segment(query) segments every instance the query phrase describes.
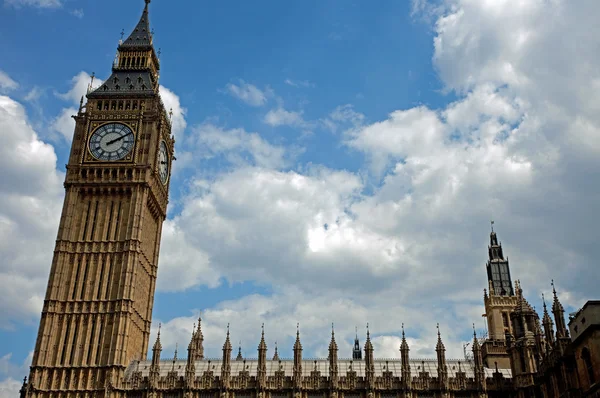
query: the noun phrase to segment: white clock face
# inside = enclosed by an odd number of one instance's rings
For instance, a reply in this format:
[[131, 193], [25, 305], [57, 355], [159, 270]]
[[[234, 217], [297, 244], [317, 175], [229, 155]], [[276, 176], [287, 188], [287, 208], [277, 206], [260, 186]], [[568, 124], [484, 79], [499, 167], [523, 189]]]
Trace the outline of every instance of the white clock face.
[[118, 123], [109, 123], [101, 126], [95, 130], [90, 139], [89, 148], [92, 155], [97, 159], [103, 161], [116, 161], [124, 159], [133, 150], [135, 139], [133, 131], [126, 125]]
[[164, 141], [161, 141], [159, 150], [158, 161], [158, 170], [160, 179], [163, 184], [167, 184], [169, 177], [169, 157], [167, 147]]

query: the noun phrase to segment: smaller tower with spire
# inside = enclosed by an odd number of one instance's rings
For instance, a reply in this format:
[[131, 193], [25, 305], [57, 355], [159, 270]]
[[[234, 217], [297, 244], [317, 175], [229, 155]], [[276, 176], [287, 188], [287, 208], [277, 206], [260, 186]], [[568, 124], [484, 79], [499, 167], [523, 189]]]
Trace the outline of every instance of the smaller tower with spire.
[[553, 300], [552, 310], [556, 326], [556, 335], [557, 339], [565, 338], [569, 338], [569, 332], [565, 322], [564, 313], [564, 308], [560, 302], [555, 288], [554, 280], [552, 280]]
[[365, 352], [365, 371], [366, 381], [369, 389], [373, 390], [375, 383], [375, 373], [374, 356], [374, 352], [370, 337], [369, 324], [367, 324], [367, 333], [366, 340], [364, 348]]
[[438, 366], [438, 378], [441, 390], [446, 391], [448, 388], [448, 370], [446, 362], [445, 351], [445, 347], [442, 341], [440, 332], [439, 323], [437, 325], [437, 332], [438, 338], [436, 346], [436, 350]]
[[411, 376], [411, 372], [409, 358], [409, 347], [405, 336], [404, 323], [402, 323], [402, 339], [400, 347], [401, 357], [401, 380], [404, 391], [410, 389], [412, 383]]
[[338, 347], [335, 338], [334, 326], [332, 322], [331, 340], [329, 346], [329, 358], [328, 356], [329, 364], [329, 369], [330, 385], [331, 389], [337, 389], [338, 385]]
[[258, 362], [257, 375], [259, 387], [263, 390], [266, 386], [266, 377], [267, 369], [266, 365], [267, 357], [267, 346], [265, 341], [264, 328], [264, 323], [262, 324], [261, 339], [258, 348]]
[[358, 329], [356, 326], [355, 331], [355, 337], [353, 351], [352, 356], [353, 360], [362, 360], [362, 349], [361, 349], [358, 337]]
[[160, 377], [160, 358], [162, 350], [162, 346], [160, 338], [161, 330], [161, 324], [159, 324], [158, 332], [157, 337], [152, 349], [152, 356], [151, 365], [149, 371], [149, 381], [152, 388], [157, 388], [158, 384], [158, 381]]
[[484, 366], [482, 356], [481, 347], [478, 341], [474, 323], [473, 326], [473, 341], [472, 346], [474, 366], [475, 380], [477, 387], [479, 391], [486, 391], [486, 384]]
[[223, 346], [223, 351], [221, 372], [221, 376], [222, 388], [226, 390], [230, 387], [231, 366], [231, 362], [232, 346], [230, 340], [230, 336], [229, 323], [227, 326], [226, 340]]
[[293, 349], [294, 353], [293, 379], [294, 388], [297, 390], [301, 388], [302, 382], [302, 346], [300, 341], [299, 332], [299, 324], [297, 324], [296, 338]]
[[544, 333], [546, 345], [546, 351], [549, 351], [554, 344], [554, 335], [553, 322], [548, 312], [546, 303], [544, 295], [542, 293], [543, 307], [543, 316], [542, 321], [544, 329]]

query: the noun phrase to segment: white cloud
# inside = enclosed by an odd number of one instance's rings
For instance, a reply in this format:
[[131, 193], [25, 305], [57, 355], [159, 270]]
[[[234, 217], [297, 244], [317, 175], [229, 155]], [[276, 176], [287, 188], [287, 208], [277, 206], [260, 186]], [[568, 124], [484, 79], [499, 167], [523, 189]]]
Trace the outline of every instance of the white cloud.
[[16, 319], [28, 321], [41, 310], [43, 295], [47, 280], [47, 270], [50, 264], [55, 236], [61, 209], [63, 175], [56, 170], [56, 157], [53, 147], [41, 141], [28, 123], [24, 107], [7, 96], [0, 96], [0, 129], [3, 133], [4, 144], [0, 149], [0, 167], [4, 170], [0, 185], [0, 250], [3, 260], [0, 265], [0, 290], [4, 291], [0, 304], [0, 328], [10, 327]]
[[193, 152], [194, 159], [209, 159], [218, 156], [225, 156], [227, 160], [235, 166], [252, 165], [269, 168], [277, 168], [284, 167], [288, 162], [286, 158], [286, 151], [284, 147], [272, 145], [266, 141], [257, 133], [249, 133], [240, 128], [231, 129], [227, 130], [209, 123], [204, 124], [194, 127], [186, 142], [186, 150]]
[[26, 6], [40, 8], [59, 8], [63, 6], [63, 2], [60, 0], [4, 0], [5, 4], [10, 6], [19, 7]]
[[[73, 104], [79, 104], [81, 98], [85, 96], [88, 92], [88, 88], [91, 82], [91, 76], [87, 72], [81, 71], [75, 76], [71, 80], [71, 88], [68, 92], [64, 93], [57, 93], [56, 95], [60, 98]], [[95, 77], [94, 82], [94, 88], [102, 85], [103, 81]]]
[[17, 89], [19, 86], [17, 82], [10, 78], [10, 76], [1, 70], [0, 71], [0, 93], [5, 92], [11, 91]]
[[298, 88], [300, 87], [307, 88], [313, 88], [317, 85], [307, 80], [300, 81], [294, 80], [288, 78], [288, 79], [285, 80], [285, 84]]
[[187, 112], [186, 108], [182, 107], [179, 96], [177, 96], [174, 92], [163, 86], [160, 86], [160, 94], [166, 108], [167, 112], [173, 111], [172, 122], [172, 132], [177, 138], [182, 134], [187, 126], [187, 123], [185, 117]]
[[70, 12], [71, 14], [72, 15], [80, 19], [82, 19], [84, 17], [84, 13], [83, 9], [75, 9]]
[[[261, 324], [264, 323], [269, 356], [273, 354], [274, 342], [278, 341], [279, 356], [291, 358], [297, 323], [300, 327], [300, 335], [305, 358], [326, 357], [332, 324], [334, 322], [340, 357], [351, 357], [356, 326], [361, 345], [365, 343], [365, 324], [369, 323], [376, 357], [390, 358], [399, 357], [401, 325], [404, 320], [413, 358], [432, 356], [437, 339], [435, 324], [427, 324], [431, 315], [444, 319], [443, 309], [432, 310], [428, 307], [407, 307], [389, 299], [385, 306], [377, 305], [373, 301], [344, 298], [325, 292], [317, 296], [304, 294], [294, 289], [282, 289], [271, 296], [253, 295], [239, 300], [225, 301], [212, 308], [195, 308], [192, 316], [175, 318], [162, 323], [161, 336], [165, 357], [171, 357], [176, 343], [180, 346], [187, 344], [199, 310], [202, 317], [202, 328], [205, 340], [205, 355], [219, 358], [227, 324], [231, 324], [231, 338], [234, 343], [241, 340], [242, 352], [245, 357], [256, 357], [256, 351], [260, 338]], [[459, 319], [440, 324], [449, 357], [462, 357], [462, 339], [453, 330]], [[156, 331], [154, 327], [151, 339], [155, 339]]]
[[280, 106], [280, 107], [271, 110], [265, 115], [264, 120], [265, 123], [274, 127], [282, 126], [284, 125], [297, 127], [301, 127], [307, 125], [302, 116], [303, 111], [289, 111]]
[[[416, 350], [431, 356], [436, 322], [441, 322], [450, 356], [461, 356], [461, 343], [473, 321], [481, 325], [481, 290], [486, 287], [487, 227], [489, 220], [495, 218], [515, 278], [521, 278], [528, 299], [539, 306], [539, 294], [548, 291], [551, 277], [560, 282], [560, 296], [569, 306], [577, 306], [597, 292], [594, 282], [600, 275], [595, 263], [595, 226], [600, 222], [597, 207], [600, 197], [597, 180], [600, 123], [595, 89], [600, 72], [588, 66], [598, 64], [597, 54], [583, 49], [597, 46], [600, 35], [587, 34], [585, 30], [594, 25], [591, 9], [600, 10], [594, 1], [579, 9], [576, 3], [524, 1], [519, 3], [455, 1], [437, 18], [434, 61], [448, 90], [457, 90], [460, 99], [437, 111], [424, 106], [393, 111], [386, 119], [366, 124], [360, 113], [347, 106], [336, 110], [327, 119], [350, 125], [344, 136], [346, 145], [366, 155], [372, 168], [383, 175], [382, 183], [372, 187], [359, 174], [314, 167], [287, 173], [257, 168], [240, 168], [206, 182], [184, 200], [182, 213], [173, 219], [194, 248], [203, 252], [211, 266], [231, 281], [251, 280], [274, 286], [274, 296], [251, 296], [218, 305], [205, 311], [212, 349], [221, 346], [225, 322], [239, 322], [240, 335], [252, 337], [247, 350], [253, 355], [261, 323], [279, 325], [272, 338], [290, 342], [296, 320], [301, 322], [309, 353], [324, 354], [330, 321], [335, 321], [348, 346], [354, 324], [371, 320], [372, 327], [383, 334], [375, 339], [382, 356], [395, 356], [399, 322], [413, 318], [419, 326], [411, 334]], [[302, 116], [281, 108], [264, 119], [271, 125], [299, 124]], [[172, 341], [186, 342], [193, 319], [179, 318], [167, 323], [173, 332]], [[586, 46], [570, 46], [567, 54], [556, 51], [557, 42], [566, 43], [585, 37]], [[540, 27], [540, 19], [553, 21]]]
[[18, 396], [20, 390], [23, 383], [12, 378], [8, 378], [0, 382], [0, 398], [13, 398]]
[[78, 114], [78, 110], [74, 108], [63, 108], [60, 114], [51, 122], [50, 127], [53, 131], [60, 133], [67, 142], [71, 142], [74, 133], [75, 125], [75, 120], [71, 117]]
[[23, 377], [28, 374], [28, 369], [32, 359], [32, 351], [20, 366], [12, 362], [12, 352], [0, 357], [0, 377], [5, 379], [0, 382], [0, 398], [12, 398], [18, 396], [18, 393], [22, 386], [22, 382], [18, 381], [18, 378]]
[[242, 80], [240, 80], [238, 85], [230, 83], [226, 86], [226, 92], [242, 101], [251, 106], [257, 107], [262, 106], [266, 104], [268, 95], [270, 95], [270, 90], [263, 91], [253, 85]]

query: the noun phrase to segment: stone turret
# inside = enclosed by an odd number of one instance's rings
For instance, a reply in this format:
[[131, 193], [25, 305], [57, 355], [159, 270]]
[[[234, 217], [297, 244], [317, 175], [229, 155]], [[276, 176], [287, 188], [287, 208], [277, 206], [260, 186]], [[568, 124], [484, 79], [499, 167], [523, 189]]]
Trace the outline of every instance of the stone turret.
[[152, 357], [151, 364], [149, 372], [149, 378], [150, 384], [152, 388], [157, 388], [158, 384], [158, 381], [160, 377], [160, 358], [162, 350], [162, 346], [160, 338], [161, 329], [161, 325], [159, 325], [159, 329], [158, 331], [156, 340], [153, 346], [152, 352]]
[[374, 352], [370, 337], [369, 327], [367, 323], [367, 334], [366, 341], [364, 349], [365, 353], [365, 373], [367, 384], [369, 389], [374, 389], [375, 379], [374, 354]]
[[232, 346], [230, 340], [230, 336], [229, 323], [227, 329], [226, 339], [222, 349], [223, 351], [221, 373], [222, 388], [227, 389], [230, 387], [231, 369], [231, 360]]
[[267, 369], [266, 365], [267, 357], [267, 346], [265, 341], [264, 330], [264, 323], [262, 326], [261, 339], [258, 348], [258, 358], [257, 377], [260, 388], [266, 388], [266, 375]]
[[400, 347], [401, 357], [401, 379], [402, 385], [405, 390], [411, 388], [411, 372], [409, 360], [409, 347], [405, 336], [404, 325], [402, 323], [402, 339]]
[[473, 339], [472, 348], [473, 354], [475, 382], [479, 391], [486, 391], [486, 382], [485, 377], [484, 366], [481, 353], [481, 347], [477, 338], [475, 329], [475, 325], [473, 325]]
[[330, 385], [331, 389], [336, 389], [338, 385], [338, 348], [337, 344], [335, 340], [335, 334], [334, 329], [332, 323], [332, 327], [331, 340], [329, 346], [329, 354], [328, 358], [329, 362], [329, 369]]
[[438, 366], [438, 377], [440, 388], [444, 391], [448, 389], [448, 368], [446, 363], [446, 359], [445, 352], [446, 350], [441, 338], [440, 330], [438, 323], [437, 328], [438, 339], [436, 346], [436, 350]]
[[560, 302], [557, 293], [555, 289], [554, 281], [552, 281], [553, 295], [553, 300], [552, 311], [554, 316], [556, 327], [556, 335], [557, 339], [569, 337], [569, 332], [565, 322], [564, 313], [564, 308]]
[[302, 383], [302, 345], [300, 341], [299, 332], [299, 326], [297, 323], [297, 329], [296, 338], [293, 349], [294, 353], [293, 379], [294, 388], [297, 390], [301, 387]]

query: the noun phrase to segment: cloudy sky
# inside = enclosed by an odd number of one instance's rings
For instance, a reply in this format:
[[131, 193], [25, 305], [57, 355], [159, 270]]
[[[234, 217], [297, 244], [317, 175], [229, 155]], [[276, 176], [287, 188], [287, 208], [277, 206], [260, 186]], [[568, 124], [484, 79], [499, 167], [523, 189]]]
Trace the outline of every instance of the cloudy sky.
[[[397, 357], [401, 324], [405, 324], [413, 357], [432, 357], [438, 321], [450, 357], [462, 357], [462, 344], [472, 333], [472, 323], [484, 334], [482, 295], [487, 284], [485, 269], [491, 219], [509, 257], [513, 278], [520, 278], [526, 295], [537, 309], [553, 278], [568, 312], [574, 311], [588, 299], [598, 299], [597, 227], [600, 210], [600, 6], [597, 0], [409, 0], [354, 1], [340, 0], [274, 1], [153, 1], [150, 20], [156, 31], [155, 46], [162, 48], [161, 92], [167, 105], [173, 108], [177, 149], [168, 219], [164, 228], [153, 323], [162, 322], [165, 356], [171, 356], [176, 343], [186, 346], [195, 320], [202, 311], [206, 354], [218, 357], [227, 322], [246, 356], [255, 356], [263, 321], [270, 351], [277, 340], [281, 355], [291, 356], [292, 339], [299, 321], [306, 356], [325, 356], [331, 322], [335, 323], [341, 356], [349, 356], [356, 326], [362, 343], [368, 321], [378, 357]], [[64, 194], [62, 185], [77, 104], [94, 71], [100, 79], [108, 77], [121, 30], [131, 31], [143, 8], [143, 0], [0, 0], [0, 176], [0, 396], [14, 396], [30, 362]]]

